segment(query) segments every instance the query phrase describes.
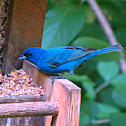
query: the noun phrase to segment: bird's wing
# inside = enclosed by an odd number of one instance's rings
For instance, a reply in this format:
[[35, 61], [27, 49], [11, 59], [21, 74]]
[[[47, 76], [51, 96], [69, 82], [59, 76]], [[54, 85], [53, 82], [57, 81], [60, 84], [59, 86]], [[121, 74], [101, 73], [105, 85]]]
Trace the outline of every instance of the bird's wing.
[[62, 64], [76, 60], [81, 58], [87, 55], [92, 52], [97, 50], [98, 49], [90, 48], [77, 47], [75, 46], [76, 47], [70, 46], [66, 46], [68, 47], [60, 47], [49, 49], [47, 50], [49, 54], [52, 54], [47, 58], [46, 56], [46, 62], [48, 62], [50, 67], [57, 67]]

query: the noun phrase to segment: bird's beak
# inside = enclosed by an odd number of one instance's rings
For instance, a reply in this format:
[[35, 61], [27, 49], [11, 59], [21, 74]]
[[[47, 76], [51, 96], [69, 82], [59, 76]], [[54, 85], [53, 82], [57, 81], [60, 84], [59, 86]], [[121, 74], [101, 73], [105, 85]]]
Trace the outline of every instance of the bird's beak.
[[26, 55], [25, 57], [22, 53], [21, 57], [20, 55], [18, 59], [26, 59]]

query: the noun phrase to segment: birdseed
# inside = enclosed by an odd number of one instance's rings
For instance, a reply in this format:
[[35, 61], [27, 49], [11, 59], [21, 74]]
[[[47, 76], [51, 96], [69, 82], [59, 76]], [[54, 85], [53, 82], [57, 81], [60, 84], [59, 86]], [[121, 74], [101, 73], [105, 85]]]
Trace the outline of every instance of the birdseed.
[[44, 91], [42, 87], [43, 86], [39, 86], [33, 82], [32, 78], [28, 76], [24, 70], [20, 69], [21, 70], [16, 70], [11, 72], [11, 74], [7, 75], [9, 76], [5, 75], [3, 76], [1, 72], [0, 73], [0, 95], [5, 95], [3, 96], [10, 95], [14, 96], [17, 95], [30, 95], [39, 96], [44, 95]]

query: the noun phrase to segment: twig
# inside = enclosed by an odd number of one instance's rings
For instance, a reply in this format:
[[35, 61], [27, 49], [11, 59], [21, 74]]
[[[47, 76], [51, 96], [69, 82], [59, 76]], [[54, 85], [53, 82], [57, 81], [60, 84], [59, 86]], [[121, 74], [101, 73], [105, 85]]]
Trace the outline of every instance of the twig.
[[[95, 0], [87, 0], [87, 1], [91, 7], [95, 14], [103, 29], [105, 34], [106, 34], [107, 37], [111, 45], [115, 45], [119, 44], [119, 43], [116, 38], [113, 32], [109, 23], [102, 12], [100, 8]], [[124, 59], [125, 57], [123, 52], [121, 50], [120, 53], [123, 59], [122, 58], [119, 62], [122, 73], [126, 73], [126, 61]]]
[[109, 119], [105, 119], [103, 120], [99, 120], [95, 122], [90, 123], [90, 124], [85, 125], [83, 126], [88, 126], [101, 124], [110, 122], [110, 120]]
[[104, 82], [104, 83], [97, 87], [94, 92], [96, 93], [94, 94], [97, 94], [102, 90], [108, 86], [110, 84], [108, 82]]

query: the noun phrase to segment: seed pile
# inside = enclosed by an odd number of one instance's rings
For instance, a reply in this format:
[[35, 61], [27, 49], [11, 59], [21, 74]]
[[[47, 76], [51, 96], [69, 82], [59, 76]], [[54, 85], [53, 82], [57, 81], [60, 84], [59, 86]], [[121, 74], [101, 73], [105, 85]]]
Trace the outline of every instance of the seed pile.
[[20, 69], [21, 70], [18, 70], [11, 72], [12, 73], [8, 75], [8, 78], [5, 74], [3, 77], [1, 71], [0, 74], [0, 95], [13, 95], [11, 96], [18, 95], [30, 95], [39, 96], [44, 95], [44, 91], [42, 87], [43, 86], [37, 86], [37, 84], [34, 84], [33, 80], [27, 75], [26, 76], [26, 72], [24, 70]]

